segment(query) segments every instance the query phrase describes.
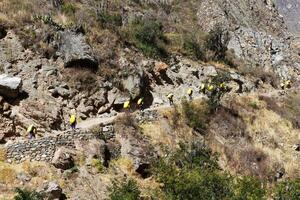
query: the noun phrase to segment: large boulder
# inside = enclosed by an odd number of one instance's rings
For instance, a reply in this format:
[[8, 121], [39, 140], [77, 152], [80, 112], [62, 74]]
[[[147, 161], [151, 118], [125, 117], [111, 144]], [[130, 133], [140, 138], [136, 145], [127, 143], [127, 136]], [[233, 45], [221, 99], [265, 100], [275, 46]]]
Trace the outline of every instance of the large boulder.
[[70, 169], [70, 168], [74, 167], [74, 159], [71, 152], [67, 149], [62, 147], [63, 148], [60, 148], [56, 151], [52, 160], [52, 164], [57, 168], [64, 170]]
[[41, 191], [39, 193], [42, 195], [43, 199], [51, 200], [58, 199], [65, 199], [65, 195], [63, 194], [62, 189], [56, 182], [50, 182], [46, 184], [45, 184]]
[[22, 84], [22, 79], [18, 77], [14, 77], [7, 74], [1, 74], [0, 77], [0, 95], [10, 98], [16, 98], [19, 94], [21, 92]]
[[137, 71], [132, 72], [134, 73], [128, 75], [127, 77], [122, 80], [122, 84], [124, 89], [127, 90], [130, 95], [132, 99], [134, 99], [138, 97], [142, 94], [142, 90], [143, 90], [145, 86], [144, 81], [144, 71], [140, 69], [135, 70]]
[[85, 36], [81, 33], [77, 33], [70, 31], [65, 31], [60, 33], [60, 37], [59, 46], [57, 54], [59, 56], [64, 60], [64, 65], [65, 67], [78, 66], [92, 68], [97, 68], [98, 66], [98, 62], [93, 53], [91, 46], [87, 44]]

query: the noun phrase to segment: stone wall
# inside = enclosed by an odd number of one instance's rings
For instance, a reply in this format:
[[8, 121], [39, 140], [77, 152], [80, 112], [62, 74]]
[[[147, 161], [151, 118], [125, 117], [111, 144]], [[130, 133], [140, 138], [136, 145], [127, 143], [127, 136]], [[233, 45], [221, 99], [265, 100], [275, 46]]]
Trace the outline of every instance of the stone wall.
[[113, 128], [109, 127], [102, 127], [102, 131], [98, 134], [92, 133], [85, 131], [78, 130], [72, 131], [66, 131], [60, 134], [52, 136], [31, 140], [21, 142], [9, 145], [5, 147], [6, 155], [6, 161], [10, 163], [14, 162], [19, 163], [26, 161], [24, 160], [34, 161], [38, 161], [51, 162], [52, 159], [57, 148], [63, 146], [69, 148], [75, 148], [75, 140], [79, 140], [86, 141], [94, 138], [101, 137], [101, 135], [113, 135]]

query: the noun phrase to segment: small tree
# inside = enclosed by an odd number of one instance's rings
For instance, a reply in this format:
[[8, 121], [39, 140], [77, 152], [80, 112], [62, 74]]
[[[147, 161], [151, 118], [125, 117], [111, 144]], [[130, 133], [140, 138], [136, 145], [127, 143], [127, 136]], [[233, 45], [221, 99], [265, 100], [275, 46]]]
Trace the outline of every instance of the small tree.
[[109, 196], [111, 200], [137, 200], [141, 199], [140, 194], [140, 192], [136, 183], [134, 180], [128, 180], [122, 183], [121, 184], [115, 181], [114, 180], [113, 185], [110, 189], [109, 187], [110, 194]]
[[14, 200], [41, 200], [43, 199], [41, 195], [38, 193], [34, 191], [29, 191], [25, 189], [16, 188], [16, 193], [17, 193], [15, 197], [14, 196]]
[[213, 52], [212, 59], [215, 60], [220, 60], [224, 61], [226, 56], [227, 46], [227, 45], [229, 41], [229, 33], [223, 29], [220, 25], [218, 25], [212, 30], [211, 30], [206, 39], [206, 41], [205, 45], [207, 49]]

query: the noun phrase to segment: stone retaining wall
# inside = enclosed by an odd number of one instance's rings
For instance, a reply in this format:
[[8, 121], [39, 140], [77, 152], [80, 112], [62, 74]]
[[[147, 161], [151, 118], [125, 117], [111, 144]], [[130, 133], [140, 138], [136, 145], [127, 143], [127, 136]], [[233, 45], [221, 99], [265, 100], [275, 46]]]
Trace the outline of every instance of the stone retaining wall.
[[[14, 162], [19, 163], [26, 161], [24, 160], [35, 161], [40, 161], [51, 162], [52, 159], [57, 148], [63, 146], [69, 148], [75, 148], [75, 144], [74, 141], [77, 140], [87, 141], [101, 136], [101, 132], [99, 135], [92, 133], [86, 132], [79, 130], [73, 131], [66, 131], [60, 134], [52, 136], [21, 142], [9, 145], [5, 148], [6, 154], [6, 161], [10, 163]], [[102, 135], [112, 135], [114, 130], [110, 127], [102, 127]]]

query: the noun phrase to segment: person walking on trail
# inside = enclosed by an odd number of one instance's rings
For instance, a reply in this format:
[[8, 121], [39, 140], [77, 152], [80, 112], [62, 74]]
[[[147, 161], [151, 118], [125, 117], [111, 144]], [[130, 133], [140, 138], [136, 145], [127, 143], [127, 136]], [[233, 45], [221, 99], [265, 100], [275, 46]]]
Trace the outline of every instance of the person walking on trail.
[[37, 130], [36, 127], [32, 124], [28, 127], [27, 132], [28, 136], [29, 134], [29, 139], [31, 139], [36, 138], [36, 134]]
[[167, 96], [168, 100], [169, 100], [169, 104], [172, 105], [174, 105], [173, 99], [174, 95], [171, 93], [170, 92]]
[[137, 104], [140, 110], [141, 109], [142, 110], [143, 109], [144, 99], [143, 98], [139, 98], [137, 102]]
[[206, 86], [203, 82], [200, 86], [200, 93], [206, 94]]
[[187, 92], [188, 95], [190, 100], [192, 100], [193, 91], [190, 87]]
[[125, 103], [124, 101], [123, 108], [123, 109], [128, 110], [129, 110], [130, 106], [130, 101], [126, 101]]
[[219, 86], [219, 90], [221, 91], [225, 91], [223, 92], [227, 91], [227, 87], [225, 82], [222, 82]]
[[70, 121], [70, 125], [73, 130], [76, 128], [77, 120], [76, 121], [76, 116], [77, 115], [73, 114], [70, 116], [70, 120], [68, 121]]

